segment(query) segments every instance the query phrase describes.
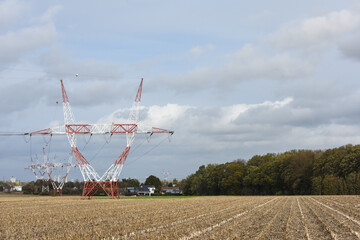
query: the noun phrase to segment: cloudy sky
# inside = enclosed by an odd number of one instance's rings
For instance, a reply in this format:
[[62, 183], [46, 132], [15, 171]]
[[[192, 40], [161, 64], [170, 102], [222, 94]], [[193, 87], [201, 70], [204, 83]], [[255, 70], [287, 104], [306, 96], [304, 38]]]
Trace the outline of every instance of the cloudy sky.
[[[59, 1], [8, 0], [0, 2], [0, 132], [29, 132], [62, 124], [63, 118], [59, 80], [63, 79], [77, 121], [85, 123], [123, 122], [127, 117], [140, 80], [144, 77], [141, 117], [142, 124], [175, 130], [170, 142], [166, 135], [153, 136], [149, 143], [145, 136], [138, 136], [120, 177], [135, 177], [143, 181], [152, 173], [163, 179], [162, 172], [170, 172], [169, 178], [183, 178], [192, 173], [201, 165], [250, 158], [254, 155], [298, 149], [323, 149], [360, 143], [360, 127], [358, 123], [360, 115], [360, 5], [358, 1], [306, 1], [213, 1], [108, 1], [102, 4], [95, 1]], [[31, 171], [23, 169], [30, 164], [30, 158], [42, 160], [42, 147], [52, 160], [66, 161], [69, 149], [65, 135], [51, 138], [33, 137], [29, 143], [22, 137], [0, 137], [0, 177], [6, 179], [12, 176], [28, 181], [34, 179]], [[103, 136], [90, 139], [79, 137], [79, 148], [84, 149], [84, 154], [101, 174], [120, 154], [125, 143], [124, 136], [113, 137], [109, 144]], [[70, 179], [81, 179], [78, 168], [70, 172]]]

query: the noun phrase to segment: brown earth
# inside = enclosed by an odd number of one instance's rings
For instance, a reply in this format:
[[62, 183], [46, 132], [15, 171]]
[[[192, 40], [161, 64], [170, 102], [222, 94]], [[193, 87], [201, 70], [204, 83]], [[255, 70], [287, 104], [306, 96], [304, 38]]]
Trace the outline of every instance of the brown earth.
[[226, 196], [179, 198], [122, 199], [118, 200], [102, 199], [82, 200], [78, 197], [37, 197], [0, 195], [0, 239], [150, 239], [360, 239], [360, 196], [268, 196], [260, 197]]

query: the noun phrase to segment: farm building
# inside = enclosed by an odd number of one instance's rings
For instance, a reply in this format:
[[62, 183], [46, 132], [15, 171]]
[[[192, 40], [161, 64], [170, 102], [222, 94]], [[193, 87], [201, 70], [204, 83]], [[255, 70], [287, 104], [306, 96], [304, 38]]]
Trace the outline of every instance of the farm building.
[[120, 192], [121, 193], [125, 195], [144, 195], [142, 196], [148, 195], [150, 196], [155, 193], [155, 186], [151, 185], [142, 185], [144, 186], [136, 187], [128, 187], [120, 189], [119, 188]]
[[147, 195], [152, 196], [150, 195], [155, 193], [155, 186], [151, 185], [142, 185], [144, 186], [139, 186], [141, 187], [137, 188], [137, 194], [140, 195], [145, 195], [143, 196]]
[[22, 190], [22, 186], [16, 186], [12, 188], [11, 187], [11, 191], [21, 192]]
[[164, 195], [167, 194], [169, 195], [173, 194], [177, 195], [182, 194], [182, 189], [181, 191], [180, 187], [162, 187], [160, 192], [162, 192], [160, 193]]

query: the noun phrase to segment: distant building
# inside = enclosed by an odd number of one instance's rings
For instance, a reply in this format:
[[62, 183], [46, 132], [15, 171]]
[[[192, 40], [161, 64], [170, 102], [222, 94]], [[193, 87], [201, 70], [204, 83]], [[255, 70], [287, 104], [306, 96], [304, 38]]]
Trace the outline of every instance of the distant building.
[[137, 188], [137, 194], [140, 195], [145, 195], [143, 196], [147, 195], [152, 196], [150, 195], [155, 193], [155, 186], [151, 185], [144, 185]]
[[22, 192], [22, 186], [16, 186], [12, 188], [11, 187], [11, 191]]
[[160, 194], [166, 195], [164, 194], [170, 195], [172, 194], [177, 195], [182, 194], [182, 190], [178, 187], [162, 187], [160, 191], [162, 193]]
[[11, 186], [9, 191], [11, 192], [15, 191], [17, 192], [21, 192], [22, 190], [21, 182], [20, 180], [16, 180], [16, 178], [15, 177], [11, 177], [10, 180], [10, 184]]
[[143, 185], [139, 187], [132, 187], [120, 188], [119, 190], [120, 194], [122, 194], [128, 196], [140, 195], [145, 196], [147, 195], [150, 196], [155, 193], [155, 186], [151, 185]]
[[125, 196], [130, 196], [137, 195], [137, 187], [126, 187], [124, 188], [120, 188], [119, 190], [120, 194], [127, 195]]

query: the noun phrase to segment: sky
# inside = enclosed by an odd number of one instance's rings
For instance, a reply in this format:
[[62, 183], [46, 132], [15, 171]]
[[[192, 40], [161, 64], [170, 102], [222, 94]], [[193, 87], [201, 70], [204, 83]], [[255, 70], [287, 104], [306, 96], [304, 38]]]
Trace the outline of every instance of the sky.
[[[0, 132], [30, 132], [63, 124], [60, 79], [63, 80], [77, 123], [121, 123], [126, 121], [140, 81], [144, 77], [140, 117], [141, 124], [173, 130], [175, 134], [170, 137], [165, 134], [154, 135], [149, 139], [141, 135], [137, 136], [120, 178], [137, 178], [142, 182], [151, 174], [163, 179], [168, 172], [168, 179], [182, 179], [194, 172], [202, 165], [224, 163], [239, 159], [247, 160], [256, 154], [278, 153], [294, 149], [324, 149], [360, 143], [360, 127], [358, 123], [360, 115], [360, 3], [354, 0], [334, 1], [287, 1], [283, 0], [265, 1], [204, 1], [124, 0], [101, 3], [97, 1], [62, 1], [6, 0], [0, 3]], [[14, 176], [24, 181], [35, 180], [33, 173], [25, 168], [33, 162], [43, 161], [43, 148], [51, 161], [68, 162], [70, 147], [65, 136], [34, 136], [30, 139], [19, 136], [0, 136], [0, 181]], [[78, 145], [84, 155], [101, 175], [120, 154], [125, 146], [125, 136], [115, 136], [110, 139], [100, 136], [90, 138], [78, 136]], [[75, 168], [70, 171], [69, 180], [82, 179], [79, 169]]]

